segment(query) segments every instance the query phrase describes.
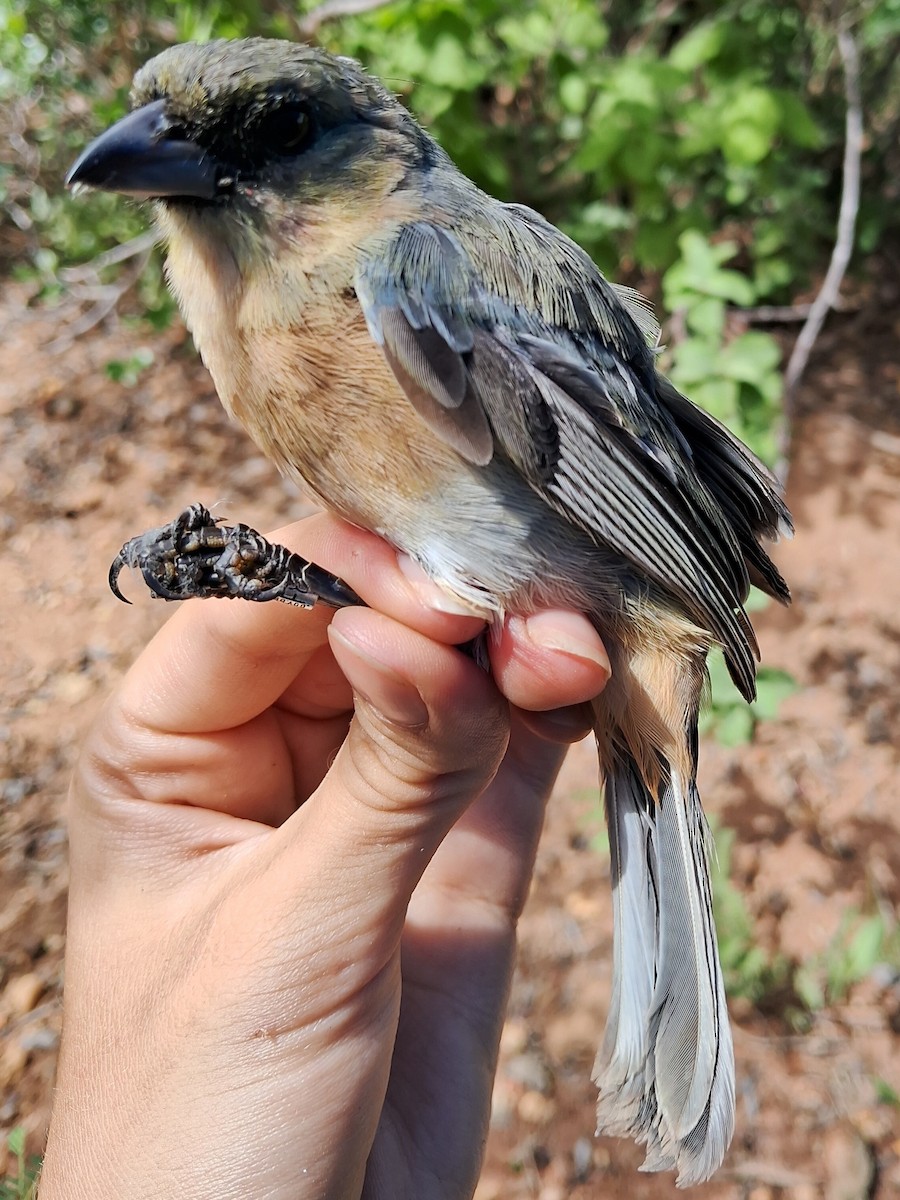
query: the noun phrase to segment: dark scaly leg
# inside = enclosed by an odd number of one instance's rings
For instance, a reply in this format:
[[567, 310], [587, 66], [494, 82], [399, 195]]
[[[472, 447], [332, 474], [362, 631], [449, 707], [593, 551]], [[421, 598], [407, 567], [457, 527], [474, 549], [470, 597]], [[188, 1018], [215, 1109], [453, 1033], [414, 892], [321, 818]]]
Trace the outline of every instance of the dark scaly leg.
[[189, 598], [238, 598], [260, 602], [279, 600], [309, 608], [319, 601], [336, 608], [364, 603], [341, 580], [280, 545], [273, 544], [245, 525], [224, 526], [201, 504], [193, 504], [171, 522], [133, 538], [124, 545], [110, 567], [109, 587], [118, 598], [129, 603], [118, 588], [118, 577], [125, 566], [138, 569], [154, 596], [167, 600], [181, 600]]

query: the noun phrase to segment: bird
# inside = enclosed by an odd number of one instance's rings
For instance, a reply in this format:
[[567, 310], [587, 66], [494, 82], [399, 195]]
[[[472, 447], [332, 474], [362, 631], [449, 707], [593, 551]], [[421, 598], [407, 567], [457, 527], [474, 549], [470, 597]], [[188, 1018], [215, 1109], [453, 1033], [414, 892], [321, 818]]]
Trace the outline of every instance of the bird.
[[298, 43], [253, 37], [170, 46], [137, 71], [129, 113], [88, 146], [68, 174], [68, 186], [110, 190], [150, 202], [167, 249], [166, 276], [225, 407], [280, 469], [327, 508], [407, 553], [452, 599], [491, 622], [557, 605], [587, 613], [608, 647], [612, 677], [592, 705], [610, 844], [613, 909], [613, 986], [607, 1025], [595, 1066], [598, 1133], [629, 1137], [646, 1147], [645, 1170], [676, 1170], [680, 1187], [708, 1179], [724, 1160], [735, 1122], [734, 1054], [713, 914], [709, 868], [710, 836], [697, 787], [698, 721], [709, 649], [719, 646], [739, 692], [753, 699], [758, 646], [744, 606], [751, 584], [787, 604], [790, 590], [760, 542], [791, 534], [791, 518], [775, 478], [727, 428], [685, 398], [658, 369], [658, 328], [650, 306], [635, 291], [609, 283], [585, 251], [530, 207], [498, 201], [478, 188], [390, 91], [354, 60]]

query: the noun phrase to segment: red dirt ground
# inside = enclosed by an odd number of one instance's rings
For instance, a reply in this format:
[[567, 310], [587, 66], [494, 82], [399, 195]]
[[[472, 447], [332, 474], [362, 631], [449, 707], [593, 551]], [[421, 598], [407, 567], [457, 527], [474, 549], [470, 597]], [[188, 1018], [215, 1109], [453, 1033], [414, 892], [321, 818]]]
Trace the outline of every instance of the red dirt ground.
[[[0, 780], [0, 1134], [22, 1124], [38, 1152], [46, 1126], [59, 1030], [66, 884], [65, 791], [80, 733], [103, 697], [167, 612], [144, 599], [124, 610], [107, 591], [104, 569], [124, 539], [200, 499], [260, 529], [272, 528], [309, 510], [225, 417], [183, 331], [149, 336], [141, 327], [114, 321], [55, 355], [46, 346], [60, 331], [55, 315], [28, 307], [26, 292], [11, 285], [0, 302], [0, 453], [3, 711], [0, 738], [5, 763]], [[776, 552], [796, 596], [790, 612], [767, 610], [757, 620], [765, 662], [790, 670], [802, 687], [748, 745], [731, 750], [707, 743], [701, 776], [708, 810], [737, 833], [730, 868], [762, 948], [800, 962], [827, 951], [847, 914], [880, 912], [892, 923], [900, 896], [900, 842], [895, 811], [900, 742], [900, 372], [895, 353], [899, 331], [896, 288], [854, 317], [837, 317], [819, 343], [799, 403], [789, 496], [797, 521], [797, 538]], [[592, 750], [586, 742], [573, 749], [551, 810], [532, 893], [521, 927], [520, 958], [505, 1034], [488, 1157], [476, 1200], [578, 1200], [619, 1194], [652, 1200], [675, 1193], [672, 1177], [637, 1174], [641, 1154], [626, 1143], [593, 1139], [592, 1061], [609, 999], [611, 918], [606, 859], [591, 846], [599, 814]], [[900, 1093], [900, 962], [881, 963], [845, 995], [812, 1014], [802, 1032], [788, 1020], [784, 995], [732, 1002], [738, 1070], [738, 1130], [725, 1167], [701, 1193], [710, 1200], [881, 1200], [900, 1195], [900, 1111], [889, 1092]], [[154, 363], [130, 389], [110, 380], [104, 367], [143, 346], [153, 351]]]

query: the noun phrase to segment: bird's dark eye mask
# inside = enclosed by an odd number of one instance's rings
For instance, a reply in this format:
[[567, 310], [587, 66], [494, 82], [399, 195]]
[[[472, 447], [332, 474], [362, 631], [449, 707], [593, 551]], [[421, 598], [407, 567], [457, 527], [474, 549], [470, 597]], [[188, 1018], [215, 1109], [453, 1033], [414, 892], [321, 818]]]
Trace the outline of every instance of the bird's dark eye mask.
[[189, 140], [209, 151], [222, 165], [240, 172], [254, 173], [266, 164], [302, 154], [322, 131], [321, 124], [306, 101], [291, 90], [275, 86], [249, 106], [245, 100], [235, 101], [209, 122], [179, 118], [177, 113], [173, 114], [167, 136]]
[[70, 171], [67, 184], [100, 187], [145, 199], [153, 198], [197, 205], [230, 201], [239, 183], [255, 187], [290, 173], [290, 165], [330, 131], [361, 119], [350, 106], [317, 103], [289, 81], [277, 80], [263, 90], [235, 92], [216, 105], [200, 99], [182, 103], [163, 87], [139, 91], [134, 109], [88, 147]]

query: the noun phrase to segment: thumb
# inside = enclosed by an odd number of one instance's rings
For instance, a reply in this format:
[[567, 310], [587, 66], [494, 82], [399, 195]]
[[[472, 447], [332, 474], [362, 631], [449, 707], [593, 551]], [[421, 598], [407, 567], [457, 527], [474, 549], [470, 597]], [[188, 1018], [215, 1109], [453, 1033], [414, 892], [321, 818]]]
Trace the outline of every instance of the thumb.
[[492, 780], [505, 753], [509, 732], [508, 707], [489, 677], [455, 648], [434, 641], [371, 609], [349, 608], [337, 612], [328, 632], [333, 654], [353, 690], [355, 713], [350, 730], [325, 780], [303, 807], [276, 832], [281, 844], [270, 880], [273, 888], [303, 892], [303, 907], [316, 900], [309, 888], [322, 887], [322, 912], [333, 911], [345, 930], [348, 924], [396, 932], [417, 882], [449, 829]]

